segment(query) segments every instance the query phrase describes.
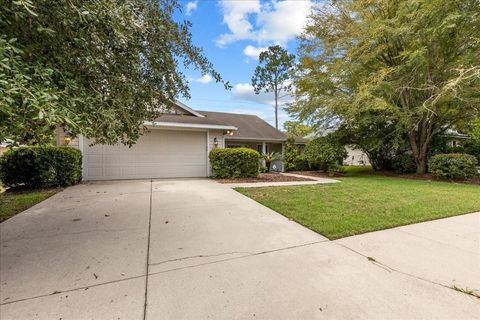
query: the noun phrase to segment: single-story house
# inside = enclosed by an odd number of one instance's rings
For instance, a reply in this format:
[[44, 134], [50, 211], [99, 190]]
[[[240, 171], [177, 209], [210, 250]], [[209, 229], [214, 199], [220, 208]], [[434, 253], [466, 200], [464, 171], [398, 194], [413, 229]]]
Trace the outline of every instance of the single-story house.
[[[247, 147], [257, 150], [261, 153], [276, 152], [283, 154], [286, 137], [283, 133], [255, 115], [250, 115], [194, 110], [177, 101], [174, 108], [168, 110], [158, 118], [153, 121], [143, 122], [147, 129], [132, 148], [119, 144], [115, 145], [92, 145], [93, 141], [81, 136], [77, 137], [71, 137], [60, 127], [57, 132], [57, 144], [74, 146], [80, 149], [83, 155], [83, 180], [90, 180], [195, 177], [206, 177], [210, 175], [209, 153], [213, 148]], [[280, 161], [274, 164], [278, 170], [283, 170], [283, 165]]]

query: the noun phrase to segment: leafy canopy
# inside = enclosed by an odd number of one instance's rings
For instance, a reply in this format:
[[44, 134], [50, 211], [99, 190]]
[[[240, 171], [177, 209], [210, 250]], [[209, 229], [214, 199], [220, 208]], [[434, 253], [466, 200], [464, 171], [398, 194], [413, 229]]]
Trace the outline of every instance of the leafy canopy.
[[199, 48], [192, 44], [189, 22], [177, 22], [171, 16], [180, 8], [176, 0], [133, 0], [127, 1], [105, 0], [94, 1], [74, 0], [67, 1], [31, 0], [14, 1], [0, 0], [0, 141], [9, 138], [19, 142], [33, 144], [44, 144], [50, 141], [53, 130], [59, 126], [65, 126], [72, 135], [82, 134], [101, 143], [116, 143], [133, 144], [141, 134], [143, 121], [155, 118], [161, 108], [167, 107], [179, 96], [189, 97], [189, 89], [185, 76], [179, 70], [180, 65], [196, 68], [203, 74], [212, 74], [218, 83], [223, 81]]
[[310, 126], [300, 121], [296, 121], [288, 120], [290, 121], [285, 121], [283, 125], [284, 129], [285, 130], [288, 137], [304, 137], [313, 132], [313, 128]]
[[295, 80], [297, 103], [289, 107], [289, 111], [302, 119], [309, 118], [319, 122], [337, 121], [353, 123], [370, 111], [378, 112], [386, 123], [393, 123], [403, 129], [415, 158], [418, 172], [425, 172], [427, 149], [433, 137], [445, 127], [454, 127], [457, 123], [476, 117], [480, 112], [480, 7], [477, 0], [337, 0], [318, 5], [301, 39], [299, 72]]

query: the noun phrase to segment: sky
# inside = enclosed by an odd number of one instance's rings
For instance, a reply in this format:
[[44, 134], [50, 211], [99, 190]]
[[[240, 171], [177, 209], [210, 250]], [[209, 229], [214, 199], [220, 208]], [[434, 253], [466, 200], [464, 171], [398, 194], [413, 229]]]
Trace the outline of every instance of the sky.
[[[222, 84], [217, 83], [208, 75], [203, 76], [194, 70], [184, 70], [189, 82], [191, 99], [179, 98], [181, 102], [196, 110], [228, 112], [257, 115], [274, 126], [274, 104], [273, 95], [269, 94], [256, 95], [251, 85], [251, 79], [258, 62], [258, 55], [270, 45], [279, 44], [295, 55], [297, 44], [296, 36], [301, 33], [312, 5], [311, 0], [182, 0], [183, 9], [176, 18], [189, 20], [193, 25], [191, 29], [194, 45], [203, 48], [205, 55], [213, 64], [224, 80], [228, 80], [233, 87], [230, 91], [224, 89]], [[290, 118], [284, 110], [279, 110], [280, 129], [284, 121]], [[281, 105], [289, 101], [291, 97], [287, 97], [280, 100]]]

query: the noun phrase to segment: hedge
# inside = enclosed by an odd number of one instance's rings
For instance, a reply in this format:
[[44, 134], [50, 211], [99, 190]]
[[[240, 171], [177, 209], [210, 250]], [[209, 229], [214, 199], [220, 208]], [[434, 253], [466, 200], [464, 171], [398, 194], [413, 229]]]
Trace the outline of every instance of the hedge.
[[223, 149], [214, 149], [210, 152], [209, 156], [212, 172], [212, 176], [216, 178], [226, 178], [249, 177], [254, 177], [258, 175], [259, 171], [260, 163], [259, 161], [261, 156], [257, 151], [247, 148], [225, 148]]
[[82, 177], [82, 172], [81, 168], [82, 160], [82, 156], [80, 150], [70, 147], [62, 147], [48, 146], [46, 147], [20, 147], [8, 150], [0, 158], [0, 180], [5, 186], [10, 187], [23, 186], [31, 188], [61, 186], [66, 186], [75, 184], [81, 181]]
[[309, 141], [305, 148], [304, 152], [303, 157], [308, 161], [309, 167], [317, 167], [323, 171], [332, 171], [338, 168], [338, 167], [347, 156], [347, 153], [344, 146], [339, 142], [326, 136], [327, 137], [319, 137]]
[[439, 154], [432, 157], [431, 158], [428, 163], [429, 172], [433, 175], [440, 178], [444, 178], [453, 179], [457, 178], [462, 179], [470, 178], [476, 176], [478, 172], [476, 168], [477, 161], [476, 157], [471, 155], [465, 154]]
[[411, 173], [416, 172], [416, 164], [414, 156], [410, 154], [403, 154], [395, 156], [392, 160], [392, 167], [396, 172], [401, 173]]

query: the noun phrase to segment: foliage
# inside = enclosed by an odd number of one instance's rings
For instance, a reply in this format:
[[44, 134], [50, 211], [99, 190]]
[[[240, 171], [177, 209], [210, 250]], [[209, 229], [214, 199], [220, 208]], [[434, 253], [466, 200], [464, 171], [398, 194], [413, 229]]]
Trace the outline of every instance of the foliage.
[[274, 161], [281, 160], [281, 154], [277, 152], [269, 152], [271, 153], [266, 153], [261, 155], [262, 159], [265, 160], [265, 165], [268, 171], [272, 170], [271, 169], [271, 163]]
[[192, 45], [189, 21], [177, 22], [172, 16], [179, 7], [177, 0], [135, 0], [127, 1], [105, 0], [94, 1], [74, 0], [67, 1], [31, 0], [14, 1], [2, 0], [0, 7], [0, 133], [0, 141], [10, 138], [19, 143], [34, 144], [45, 144], [50, 141], [53, 131], [58, 126], [66, 126], [72, 135], [81, 134], [89, 138], [95, 138], [98, 143], [123, 143], [131, 146], [140, 136], [143, 121], [156, 118], [162, 108], [166, 108], [179, 96], [188, 97], [189, 90], [185, 76], [179, 69], [179, 62], [184, 66], [199, 69], [202, 74], [211, 74], [218, 81], [223, 81], [209, 61], [205, 58], [201, 49]]
[[81, 166], [82, 158], [81, 151], [75, 148], [69, 147], [57, 147], [49, 146], [47, 147], [22, 147], [11, 149], [4, 153], [0, 158], [0, 180], [5, 186], [9, 187], [24, 186], [30, 188], [41, 187], [64, 186], [72, 185], [81, 181], [82, 175]]
[[416, 167], [415, 160], [412, 154], [402, 154], [394, 157], [392, 161], [392, 169], [399, 173], [411, 173], [416, 171]]
[[258, 175], [259, 171], [259, 166], [260, 154], [255, 150], [247, 148], [225, 148], [221, 149], [214, 149], [210, 152], [209, 156], [212, 172], [212, 176], [216, 178], [227, 178], [250, 177], [254, 177]]
[[247, 196], [297, 222], [331, 239], [339, 238], [404, 225], [478, 211], [480, 207], [480, 187], [476, 185], [387, 177], [367, 174], [353, 177], [338, 178], [342, 183], [314, 185], [275, 187], [247, 188], [236, 189]]
[[351, 145], [361, 150], [366, 153], [374, 170], [387, 170], [391, 169], [392, 163], [392, 159], [400, 150], [404, 142], [401, 129], [397, 124], [392, 121], [388, 121], [385, 116], [377, 112], [364, 112], [358, 114], [355, 120], [351, 121], [345, 120], [339, 127], [336, 133], [339, 137], [344, 145]]
[[439, 154], [432, 157], [428, 162], [429, 172], [433, 175], [440, 178], [457, 179], [464, 179], [473, 177], [477, 174], [476, 163], [477, 165], [477, 160], [474, 156], [466, 154]]
[[459, 123], [478, 117], [480, 110], [480, 66], [478, 62], [480, 58], [480, 7], [477, 0], [404, 0], [382, 1], [360, 0], [341, 0], [318, 4], [301, 39], [299, 51], [300, 60], [299, 71], [295, 79], [297, 101], [287, 109], [302, 120], [307, 119], [321, 123], [345, 121], [352, 123], [366, 111], [378, 112], [385, 122], [396, 124], [402, 128], [409, 146], [416, 160], [417, 172], [425, 173], [428, 148], [433, 137], [445, 127], [454, 127]]
[[271, 92], [274, 94], [275, 104], [275, 126], [278, 130], [278, 100], [282, 97], [279, 95], [283, 92], [288, 92], [291, 88], [290, 80], [295, 64], [295, 56], [289, 53], [279, 45], [269, 46], [267, 51], [261, 52], [259, 58], [259, 65], [256, 67], [254, 75], [252, 78], [252, 85], [256, 94], [258, 94], [263, 91], [267, 93]]
[[472, 155], [476, 157], [479, 164], [480, 164], [480, 140], [471, 140], [465, 142], [462, 147], [463, 147], [464, 153]]
[[285, 131], [287, 136], [292, 138], [297, 137], [304, 137], [313, 132], [313, 128], [310, 126], [302, 122], [289, 120], [284, 122], [283, 127]]
[[287, 139], [287, 142], [285, 146], [284, 159], [283, 159], [285, 171], [302, 171], [310, 169], [308, 162], [301, 152], [299, 148], [293, 143], [293, 139]]
[[306, 146], [304, 151], [304, 155], [308, 162], [310, 166], [318, 166], [320, 170], [325, 171], [332, 171], [337, 168], [340, 163], [347, 157], [347, 153], [343, 145], [327, 136], [328, 137], [322, 137], [316, 138], [310, 141]]

